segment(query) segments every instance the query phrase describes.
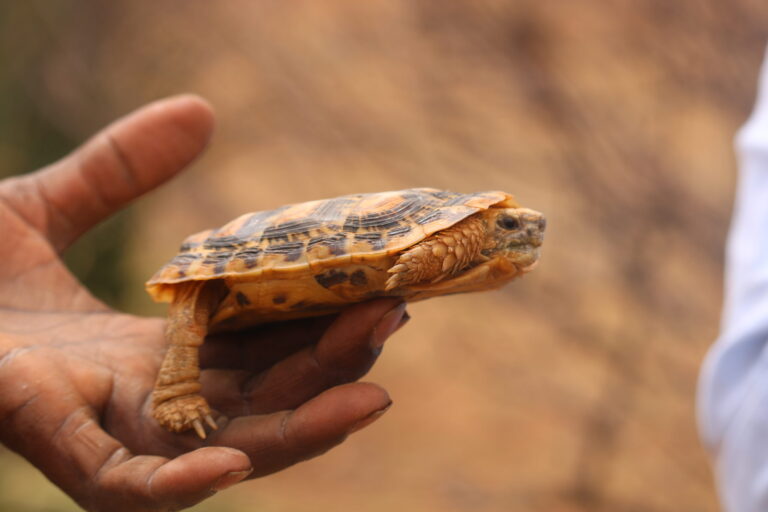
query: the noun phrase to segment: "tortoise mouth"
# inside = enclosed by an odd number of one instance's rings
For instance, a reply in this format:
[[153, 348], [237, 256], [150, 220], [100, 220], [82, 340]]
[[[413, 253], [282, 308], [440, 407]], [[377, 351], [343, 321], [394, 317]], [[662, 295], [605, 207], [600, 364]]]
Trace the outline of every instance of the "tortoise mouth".
[[506, 258], [512, 262], [521, 272], [527, 272], [533, 269], [540, 257], [540, 244], [522, 243], [506, 246]]
[[521, 273], [526, 273], [531, 271], [538, 266], [539, 262], [539, 258], [534, 261], [526, 265], [518, 264], [518, 268]]
[[530, 248], [531, 249], [537, 249], [543, 245], [543, 237], [531, 237], [524, 239], [518, 240], [514, 240], [507, 243], [505, 248], [509, 250], [519, 251], [522, 249]]

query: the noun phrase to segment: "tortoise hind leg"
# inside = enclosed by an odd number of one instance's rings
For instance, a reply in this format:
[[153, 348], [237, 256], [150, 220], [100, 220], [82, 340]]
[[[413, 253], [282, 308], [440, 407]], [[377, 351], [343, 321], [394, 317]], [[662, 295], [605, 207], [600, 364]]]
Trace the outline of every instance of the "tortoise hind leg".
[[192, 282], [181, 286], [170, 307], [165, 335], [168, 348], [157, 378], [152, 397], [152, 415], [166, 429], [173, 432], [181, 432], [193, 428], [202, 439], [206, 437], [203, 420], [213, 429], [218, 428], [211, 415], [211, 410], [205, 399], [198, 393], [201, 392], [199, 358], [199, 348], [202, 344], [207, 333], [207, 325], [212, 312], [215, 308], [219, 297], [214, 286], [207, 282]]

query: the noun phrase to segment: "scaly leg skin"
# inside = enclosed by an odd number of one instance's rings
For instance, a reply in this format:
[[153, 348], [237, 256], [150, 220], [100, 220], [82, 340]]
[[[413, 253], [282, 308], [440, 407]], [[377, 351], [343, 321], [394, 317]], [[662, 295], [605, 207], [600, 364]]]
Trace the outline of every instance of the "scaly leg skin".
[[193, 428], [200, 438], [204, 439], [206, 435], [203, 420], [214, 430], [217, 426], [211, 415], [211, 410], [205, 399], [199, 395], [201, 389], [198, 351], [204, 340], [210, 315], [213, 308], [212, 288], [204, 282], [194, 282], [182, 286], [170, 307], [168, 322], [165, 335], [169, 345], [157, 378], [152, 397], [153, 417], [166, 429], [173, 432], [182, 432]]
[[465, 219], [451, 227], [436, 233], [415, 245], [401, 255], [393, 266], [388, 271], [391, 275], [388, 279], [385, 288], [386, 292], [399, 287], [423, 283], [436, 283], [455, 275], [479, 257], [486, 231], [484, 219], [476, 214]]

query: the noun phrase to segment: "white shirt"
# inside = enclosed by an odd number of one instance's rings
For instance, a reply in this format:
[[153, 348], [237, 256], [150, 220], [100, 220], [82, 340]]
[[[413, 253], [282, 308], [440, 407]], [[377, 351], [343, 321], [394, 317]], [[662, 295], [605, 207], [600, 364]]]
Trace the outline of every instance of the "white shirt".
[[725, 298], [720, 336], [710, 351], [704, 364], [699, 384], [698, 405], [698, 420], [702, 439], [713, 456], [718, 489], [725, 510], [729, 512], [768, 512], [768, 213], [768, 54], [761, 75], [757, 103], [750, 119], [737, 135], [736, 146], [739, 159], [739, 178], [734, 212], [727, 245], [725, 277]]

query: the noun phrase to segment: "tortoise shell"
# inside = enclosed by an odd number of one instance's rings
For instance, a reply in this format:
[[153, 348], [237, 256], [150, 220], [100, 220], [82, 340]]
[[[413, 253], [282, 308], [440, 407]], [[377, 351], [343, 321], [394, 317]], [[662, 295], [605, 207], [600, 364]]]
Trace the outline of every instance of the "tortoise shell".
[[510, 194], [494, 191], [465, 194], [429, 188], [416, 188], [397, 191], [351, 195], [284, 206], [273, 210], [245, 214], [221, 227], [194, 234], [183, 242], [177, 255], [154, 275], [147, 283], [147, 290], [156, 301], [172, 302], [174, 285], [185, 282], [223, 278], [242, 280], [262, 280], [268, 276], [296, 273], [306, 270], [319, 271], [400, 252], [436, 232], [447, 228], [475, 213], [493, 206], [519, 207]]

